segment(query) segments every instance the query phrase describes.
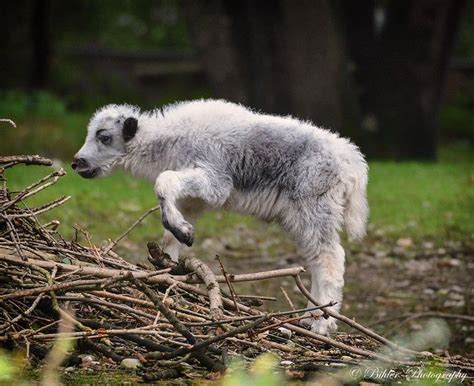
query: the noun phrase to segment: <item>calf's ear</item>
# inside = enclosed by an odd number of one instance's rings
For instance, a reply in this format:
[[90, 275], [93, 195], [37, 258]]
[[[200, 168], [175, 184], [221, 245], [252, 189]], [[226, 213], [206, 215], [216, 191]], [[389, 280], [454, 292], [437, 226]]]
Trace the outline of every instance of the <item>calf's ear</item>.
[[132, 139], [135, 135], [138, 129], [138, 122], [136, 118], [130, 117], [124, 121], [122, 132], [122, 135], [125, 142], [127, 142]]

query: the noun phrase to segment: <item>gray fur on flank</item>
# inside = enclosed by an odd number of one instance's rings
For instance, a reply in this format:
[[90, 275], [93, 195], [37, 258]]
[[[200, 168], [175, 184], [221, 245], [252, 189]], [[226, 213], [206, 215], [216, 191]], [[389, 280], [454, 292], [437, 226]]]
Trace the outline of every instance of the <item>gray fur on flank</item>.
[[[350, 238], [359, 238], [364, 235], [368, 211], [366, 192], [368, 168], [363, 156], [355, 145], [334, 133], [293, 118], [260, 114], [242, 106], [221, 100], [199, 100], [174, 104], [152, 112], [141, 112], [139, 108], [127, 105], [108, 105], [97, 111], [90, 121], [86, 141], [75, 157], [74, 166], [77, 172], [84, 177], [104, 176], [119, 166], [154, 183], [156, 196], [160, 199], [163, 224], [165, 228], [164, 249], [176, 261], [183, 244], [192, 245], [194, 236], [193, 222], [202, 211], [211, 208], [220, 208], [254, 215], [262, 219], [276, 221], [295, 242], [306, 259], [312, 278], [311, 294], [322, 304], [332, 301], [338, 302], [336, 309], [340, 309], [344, 279], [344, 253], [338, 234], [343, 224]], [[319, 317], [312, 321], [311, 330], [324, 334], [336, 329], [335, 320]]]

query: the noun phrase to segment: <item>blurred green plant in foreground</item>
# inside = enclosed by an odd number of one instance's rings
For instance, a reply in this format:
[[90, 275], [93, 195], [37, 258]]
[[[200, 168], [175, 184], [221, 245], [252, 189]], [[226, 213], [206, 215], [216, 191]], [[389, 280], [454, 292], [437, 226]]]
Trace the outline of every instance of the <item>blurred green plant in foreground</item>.
[[243, 385], [250, 386], [269, 386], [284, 385], [284, 379], [281, 372], [278, 368], [279, 358], [275, 355], [271, 353], [264, 353], [255, 359], [246, 370], [246, 364], [244, 360], [237, 359], [232, 362], [228, 371], [220, 383], [221, 386], [239, 386]]
[[18, 385], [27, 384], [25, 376], [26, 371], [28, 364], [25, 354], [21, 351], [14, 351], [8, 354], [5, 350], [0, 350], [0, 385]]

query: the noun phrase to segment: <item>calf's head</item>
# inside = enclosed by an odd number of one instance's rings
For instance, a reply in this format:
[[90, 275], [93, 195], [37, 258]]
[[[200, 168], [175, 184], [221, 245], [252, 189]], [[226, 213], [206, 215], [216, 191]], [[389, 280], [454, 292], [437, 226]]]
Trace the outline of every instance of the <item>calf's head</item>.
[[123, 157], [127, 151], [127, 144], [133, 140], [138, 129], [138, 118], [139, 112], [136, 108], [126, 105], [108, 105], [97, 111], [89, 122], [87, 136], [83, 145], [74, 157], [71, 166], [79, 175], [85, 178], [91, 178], [108, 175], [113, 168]]

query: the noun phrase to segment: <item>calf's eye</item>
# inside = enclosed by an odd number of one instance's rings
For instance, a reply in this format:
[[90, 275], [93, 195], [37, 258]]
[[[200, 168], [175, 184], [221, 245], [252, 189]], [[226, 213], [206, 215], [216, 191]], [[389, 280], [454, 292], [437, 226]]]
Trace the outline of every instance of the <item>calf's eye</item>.
[[106, 134], [101, 131], [98, 131], [96, 135], [97, 139], [103, 144], [106, 145], [110, 145], [112, 142], [112, 136]]

